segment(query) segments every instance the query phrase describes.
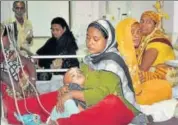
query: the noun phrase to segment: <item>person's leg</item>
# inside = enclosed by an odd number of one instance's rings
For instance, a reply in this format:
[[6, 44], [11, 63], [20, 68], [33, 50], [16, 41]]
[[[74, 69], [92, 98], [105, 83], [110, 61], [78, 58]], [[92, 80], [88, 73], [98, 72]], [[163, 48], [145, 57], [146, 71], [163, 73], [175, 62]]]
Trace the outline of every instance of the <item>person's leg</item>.
[[137, 109], [130, 103], [124, 98], [120, 96], [120, 97], [126, 106], [133, 112], [135, 116], [132, 121], [131, 123], [134, 124], [139, 125], [143, 125], [153, 121], [152, 116], [148, 116], [144, 114], [140, 111]]

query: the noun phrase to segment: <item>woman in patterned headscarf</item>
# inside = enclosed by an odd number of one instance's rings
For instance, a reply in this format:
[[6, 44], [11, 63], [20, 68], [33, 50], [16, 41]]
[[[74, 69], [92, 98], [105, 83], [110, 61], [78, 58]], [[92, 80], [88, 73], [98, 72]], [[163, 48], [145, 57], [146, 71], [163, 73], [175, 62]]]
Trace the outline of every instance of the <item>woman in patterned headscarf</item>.
[[141, 76], [143, 82], [148, 80], [155, 79], [165, 79], [171, 82], [174, 87], [177, 83], [178, 85], [177, 79], [177, 75], [176, 77], [177, 72], [176, 68], [171, 67], [165, 64], [166, 61], [173, 60], [175, 59], [175, 54], [170, 40], [168, 36], [161, 27], [161, 17], [160, 13], [157, 13], [153, 11], [147, 11], [142, 14], [140, 22], [140, 27], [142, 35], [142, 39], [141, 43], [137, 49], [136, 48], [136, 53], [139, 66], [140, 70], [143, 71], [141, 75]]
[[137, 50], [138, 62], [140, 66], [140, 69], [144, 71], [148, 71], [152, 69], [156, 66], [159, 65], [164, 64], [166, 61], [175, 59], [175, 55], [172, 47], [171, 42], [168, 36], [163, 31], [160, 26], [161, 24], [161, 20], [162, 18], [160, 14], [153, 11], [147, 11], [143, 13], [141, 17], [140, 24], [141, 32], [143, 36], [141, 44]]

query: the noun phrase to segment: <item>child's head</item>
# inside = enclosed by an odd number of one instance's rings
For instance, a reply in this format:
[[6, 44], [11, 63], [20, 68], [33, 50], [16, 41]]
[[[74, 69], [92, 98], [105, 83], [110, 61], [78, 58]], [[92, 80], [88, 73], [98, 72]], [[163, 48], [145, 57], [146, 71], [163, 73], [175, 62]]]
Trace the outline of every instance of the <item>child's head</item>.
[[140, 28], [140, 24], [137, 22], [133, 24], [132, 25], [131, 30], [133, 42], [134, 42], [134, 47], [137, 48], [139, 47], [141, 40], [142, 37]]
[[64, 80], [64, 84], [69, 85], [67, 84], [73, 83], [80, 84], [78, 85], [83, 85], [85, 80], [85, 77], [82, 71], [78, 68], [71, 68], [65, 73], [64, 77], [63, 82]]

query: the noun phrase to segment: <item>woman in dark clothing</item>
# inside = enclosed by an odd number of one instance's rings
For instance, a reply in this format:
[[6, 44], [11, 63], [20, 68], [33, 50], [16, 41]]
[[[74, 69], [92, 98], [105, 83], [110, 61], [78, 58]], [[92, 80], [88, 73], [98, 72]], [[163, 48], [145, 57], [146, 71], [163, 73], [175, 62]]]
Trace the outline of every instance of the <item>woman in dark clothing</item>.
[[[36, 53], [39, 55], [76, 55], [76, 51], [78, 50], [78, 46], [77, 45], [74, 37], [72, 33], [69, 28], [69, 27], [64, 19], [60, 17], [57, 17], [53, 19], [51, 23], [51, 30], [52, 36]], [[79, 63], [76, 57], [71, 59], [67, 58], [64, 59], [40, 59], [38, 60], [38, 64], [39, 66], [47, 69], [51, 68], [54, 61], [59, 60], [62, 62], [60, 66], [57, 67], [62, 68], [66, 68], [75, 67], [79, 67]], [[38, 78], [40, 80], [44, 79], [43, 78], [39, 78], [40, 77], [38, 73]], [[63, 73], [56, 73], [59, 74], [65, 74]], [[52, 76], [47, 75], [50, 77]], [[51, 78], [46, 78], [49, 79]]]

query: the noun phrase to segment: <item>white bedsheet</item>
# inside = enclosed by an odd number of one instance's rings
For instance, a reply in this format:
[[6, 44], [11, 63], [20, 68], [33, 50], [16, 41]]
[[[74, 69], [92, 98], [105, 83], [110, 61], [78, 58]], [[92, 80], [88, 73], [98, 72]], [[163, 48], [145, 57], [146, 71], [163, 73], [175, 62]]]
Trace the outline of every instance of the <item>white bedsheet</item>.
[[167, 100], [156, 103], [152, 105], [140, 105], [141, 111], [147, 115], [152, 115], [152, 116], [154, 120], [154, 122], [161, 122], [166, 121], [170, 119], [174, 116], [176, 106], [178, 103], [178, 101], [175, 99], [169, 99], [171, 100]]

